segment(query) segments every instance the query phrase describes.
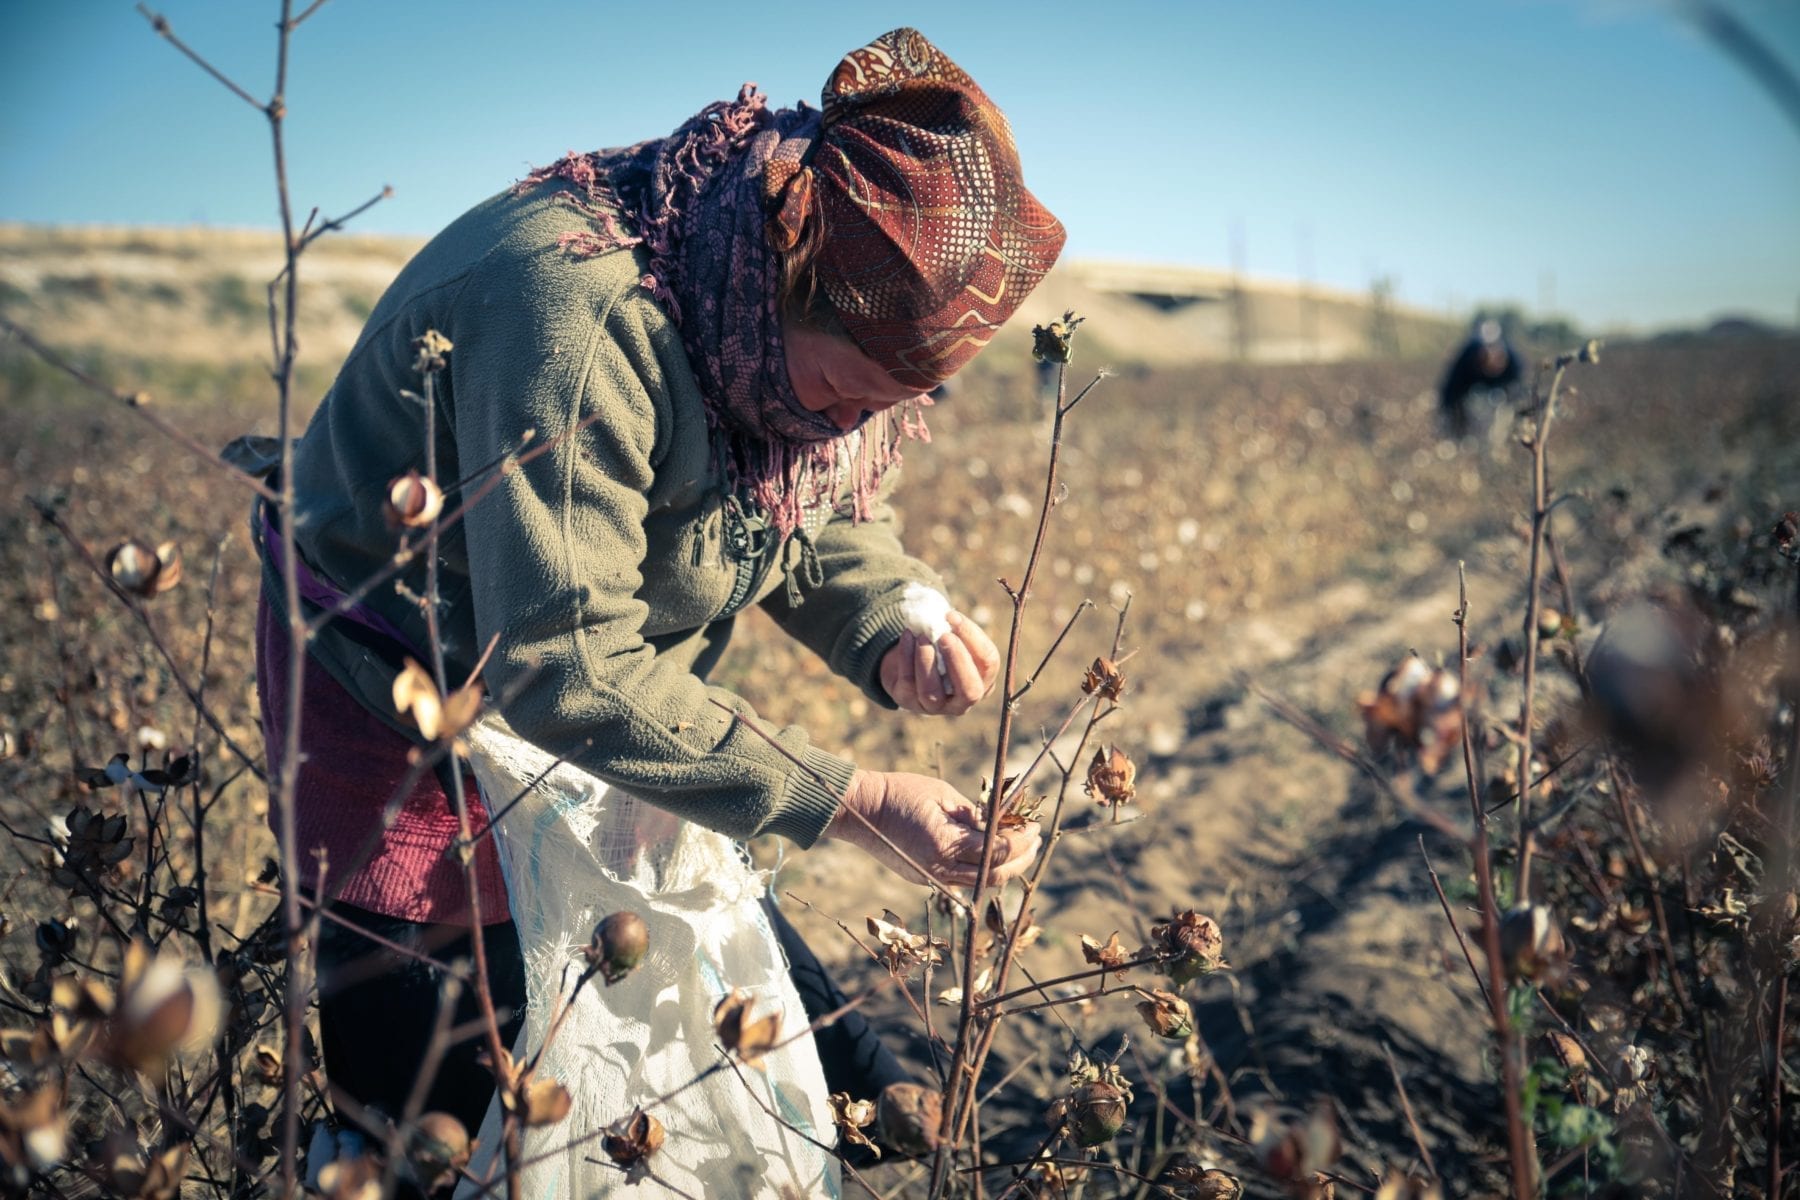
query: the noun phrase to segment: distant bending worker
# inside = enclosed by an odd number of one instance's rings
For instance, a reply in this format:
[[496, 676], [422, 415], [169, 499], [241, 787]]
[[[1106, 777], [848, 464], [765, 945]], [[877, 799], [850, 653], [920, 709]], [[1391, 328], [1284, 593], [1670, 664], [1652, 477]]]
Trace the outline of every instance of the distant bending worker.
[[1478, 322], [1449, 368], [1440, 386], [1440, 409], [1446, 431], [1450, 436], [1460, 439], [1469, 433], [1469, 406], [1474, 393], [1498, 392], [1501, 404], [1523, 380], [1523, 367], [1520, 355], [1507, 338], [1498, 319], [1484, 318]]

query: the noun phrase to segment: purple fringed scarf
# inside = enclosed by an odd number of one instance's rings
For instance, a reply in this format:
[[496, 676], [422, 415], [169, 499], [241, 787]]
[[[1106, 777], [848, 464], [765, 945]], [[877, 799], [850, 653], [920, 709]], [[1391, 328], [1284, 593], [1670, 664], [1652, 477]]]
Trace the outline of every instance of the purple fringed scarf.
[[563, 196], [593, 222], [595, 231], [565, 234], [560, 244], [573, 254], [590, 255], [642, 244], [650, 254], [644, 285], [674, 320], [702, 393], [723, 481], [730, 495], [752, 501], [782, 538], [801, 529], [804, 512], [834, 499], [848, 481], [853, 520], [868, 519], [880, 480], [900, 460], [900, 437], [929, 435], [914, 403], [879, 413], [848, 433], [801, 406], [788, 377], [777, 303], [780, 262], [765, 233], [764, 170], [772, 159], [802, 160], [819, 134], [820, 113], [808, 107], [770, 111], [765, 96], [746, 83], [735, 102], [714, 102], [667, 137], [624, 148], [569, 155], [521, 180], [519, 190], [557, 179], [574, 187]]

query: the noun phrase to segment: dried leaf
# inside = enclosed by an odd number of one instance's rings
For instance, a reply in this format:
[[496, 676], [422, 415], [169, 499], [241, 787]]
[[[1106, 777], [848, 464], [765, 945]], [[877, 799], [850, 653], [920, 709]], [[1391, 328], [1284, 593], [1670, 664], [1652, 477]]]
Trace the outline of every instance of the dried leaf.
[[425, 668], [409, 657], [403, 669], [396, 677], [392, 686], [392, 697], [396, 710], [402, 714], [410, 714], [419, 731], [427, 740], [436, 741], [442, 728], [443, 706], [434, 681]]
[[[960, 1006], [964, 993], [963, 988], [958, 985], [941, 990], [937, 997], [937, 1003], [948, 1006]], [[983, 968], [975, 980], [975, 995], [977, 1000], [982, 999], [991, 989], [991, 968]]]
[[1001, 830], [1015, 830], [1022, 829], [1040, 820], [1041, 812], [1046, 799], [1042, 795], [1029, 794], [1016, 797], [1000, 815], [998, 825]]
[[664, 1128], [658, 1119], [639, 1108], [609, 1127], [603, 1138], [603, 1149], [614, 1162], [628, 1168], [637, 1166], [657, 1152], [664, 1143], [666, 1135]]
[[1036, 361], [1067, 364], [1071, 357], [1071, 343], [1077, 328], [1086, 319], [1071, 310], [1065, 312], [1061, 320], [1033, 327], [1033, 356]]
[[281, 1054], [270, 1047], [259, 1045], [254, 1050], [254, 1064], [257, 1077], [265, 1084], [271, 1086], [281, 1086], [286, 1078]]
[[853, 1099], [848, 1092], [832, 1093], [828, 1098], [834, 1121], [843, 1139], [849, 1143], [863, 1146], [871, 1151], [876, 1158], [880, 1157], [881, 1149], [861, 1131], [877, 1120], [877, 1106], [874, 1101]]
[[495, 1077], [497, 1088], [504, 1097], [519, 1090], [521, 1068], [508, 1049], [501, 1047], [497, 1061], [485, 1047], [478, 1052], [476, 1059], [478, 1065], [486, 1067]]
[[1126, 677], [1121, 668], [1111, 659], [1101, 656], [1096, 658], [1084, 674], [1082, 685], [1083, 692], [1090, 695], [1098, 693], [1101, 697], [1116, 703], [1121, 699], [1125, 689]]
[[1146, 991], [1140, 988], [1138, 993], [1144, 997], [1136, 1006], [1146, 1025], [1157, 1036], [1167, 1040], [1184, 1041], [1193, 1034], [1194, 1028], [1191, 1008], [1184, 999], [1177, 994], [1161, 989]]
[[[1120, 943], [1119, 933], [1115, 930], [1105, 945], [1085, 934], [1080, 939], [1083, 956], [1085, 961], [1105, 968], [1121, 979], [1127, 969], [1125, 965], [1127, 956]], [[1103, 981], [1106, 975], [1102, 972]]]
[[941, 951], [949, 949], [946, 941], [911, 932], [891, 910], [884, 910], [883, 918], [865, 917], [867, 928], [883, 947], [883, 959], [891, 972], [903, 974], [916, 964], [942, 962]]
[[444, 700], [442, 707], [440, 736], [447, 738], [455, 737], [471, 726], [479, 715], [484, 696], [478, 686], [466, 685], [450, 693]]
[[1169, 922], [1152, 926], [1150, 949], [1164, 958], [1163, 969], [1180, 986], [1197, 978], [1228, 967], [1224, 957], [1222, 932], [1215, 921], [1192, 910], [1178, 912]]
[[747, 1066], [760, 1066], [762, 1056], [772, 1050], [779, 1038], [780, 1026], [779, 1012], [754, 1020], [749, 1015], [755, 997], [743, 990], [734, 988], [714, 1009], [714, 1030], [727, 1051], [736, 1054]]
[[1135, 797], [1135, 784], [1136, 766], [1122, 750], [1115, 746], [1097, 749], [1088, 771], [1085, 786], [1086, 793], [1100, 802], [1116, 806], [1131, 802]]
[[426, 374], [443, 370], [447, 364], [447, 357], [453, 349], [453, 342], [434, 329], [428, 329], [425, 333], [411, 341], [410, 346], [414, 353], [413, 370], [418, 373]]
[[520, 1108], [522, 1122], [528, 1127], [540, 1127], [558, 1123], [567, 1116], [572, 1106], [572, 1097], [565, 1087], [555, 1080], [547, 1077], [533, 1080], [525, 1087]]

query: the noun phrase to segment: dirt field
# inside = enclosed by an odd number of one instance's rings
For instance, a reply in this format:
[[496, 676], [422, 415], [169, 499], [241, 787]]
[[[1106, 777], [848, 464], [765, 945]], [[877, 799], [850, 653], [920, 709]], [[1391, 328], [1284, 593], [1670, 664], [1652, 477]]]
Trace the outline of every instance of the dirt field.
[[[1040, 980], [1080, 969], [1079, 936], [1139, 943], [1149, 922], [1192, 906], [1220, 921], [1233, 969], [1194, 987], [1199, 1029], [1219, 1069], [1198, 1095], [1142, 1036], [1125, 1061], [1133, 1078], [1172, 1077], [1165, 1104], [1141, 1085], [1132, 1119], [1147, 1141], [1180, 1111], [1307, 1110], [1316, 1095], [1335, 1096], [1351, 1177], [1373, 1181], [1384, 1163], [1416, 1159], [1385, 1052], [1403, 1077], [1438, 1166], [1457, 1194], [1487, 1194], [1505, 1146], [1477, 997], [1424, 872], [1417, 822], [1397, 812], [1357, 771], [1274, 714], [1252, 688], [1279, 693], [1342, 737], [1360, 736], [1353, 701], [1410, 647], [1432, 662], [1455, 651], [1456, 562], [1467, 561], [1473, 638], [1490, 653], [1521, 621], [1527, 458], [1514, 444], [1440, 441], [1433, 415], [1434, 361], [1271, 367], [1120, 368], [1071, 416], [1050, 546], [1028, 612], [1023, 662], [1034, 665], [1081, 600], [1095, 601], [1021, 709], [1015, 759], [1022, 762], [1075, 701], [1081, 669], [1111, 642], [1115, 606], [1131, 600], [1123, 637], [1131, 692], [1104, 734], [1138, 758], [1140, 803], [1116, 829], [1081, 810], [1037, 908], [1045, 932], [1027, 964]], [[259, 751], [248, 651], [254, 577], [242, 531], [246, 496], [141, 423], [6, 348], [0, 363], [0, 597], [0, 721], [23, 751], [0, 765], [0, 817], [27, 833], [77, 796], [69, 763], [99, 764], [148, 725], [191, 743], [194, 713], [137, 628], [25, 501], [59, 502], [70, 526], [97, 551], [128, 535], [182, 543], [188, 582], [154, 607], [153, 624], [243, 748]], [[1614, 347], [1578, 376], [1557, 434], [1558, 485], [1581, 496], [1559, 519], [1586, 638], [1628, 597], [1683, 570], [1661, 553], [1670, 534], [1693, 525], [1727, 544], [1800, 503], [1800, 343], [1773, 340]], [[910, 543], [947, 572], [956, 600], [1001, 639], [1009, 607], [995, 577], [1020, 578], [1042, 487], [1045, 425], [1021, 334], [932, 416], [934, 442], [911, 449], [899, 503]], [[797, 721], [874, 767], [938, 771], [971, 794], [991, 767], [992, 703], [954, 725], [878, 713], [751, 615], [723, 675], [773, 721]], [[1110, 1051], [1138, 1020], [1123, 999], [1016, 1019], [991, 1068], [1009, 1100], [983, 1111], [987, 1144], [1030, 1152], [1073, 1041]], [[781, 859], [780, 890], [809, 939], [851, 987], [876, 971], [836, 927], [888, 907], [922, 922], [925, 893], [873, 874], [852, 850], [829, 846]], [[152, 387], [163, 410], [212, 445], [269, 422], [268, 384], [258, 373], [114, 360], [101, 364], [119, 382]], [[214, 809], [215, 909], [246, 933], [269, 903], [244, 889], [268, 852], [261, 791], [246, 778]], [[32, 886], [34, 847], [2, 839], [10, 922], [0, 954], [16, 975], [48, 900]], [[1473, 889], [1461, 847], [1425, 837], [1452, 901], [1466, 909]], [[213, 546], [223, 545], [210, 669], [198, 669]], [[892, 1004], [881, 1014], [924, 1069], [915, 1023]], [[1449, 773], [1426, 803], [1460, 804]], [[220, 778], [239, 765], [220, 747], [207, 756]], [[1483, 690], [1511, 687], [1498, 668], [1483, 665]]]

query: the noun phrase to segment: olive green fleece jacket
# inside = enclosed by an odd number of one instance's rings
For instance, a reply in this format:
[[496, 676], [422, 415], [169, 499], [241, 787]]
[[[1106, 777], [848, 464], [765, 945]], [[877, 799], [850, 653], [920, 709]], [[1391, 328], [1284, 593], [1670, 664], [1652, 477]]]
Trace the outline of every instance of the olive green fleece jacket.
[[[423, 387], [409, 343], [432, 328], [454, 343], [435, 390], [438, 478], [446, 482], [447, 510], [492, 487], [441, 540], [441, 631], [454, 686], [497, 638], [483, 678], [516, 732], [606, 781], [683, 817], [737, 838], [776, 832], [808, 846], [821, 834], [850, 785], [853, 763], [813, 746], [802, 729], [758, 723], [787, 754], [710, 701], [757, 719], [743, 699], [704, 681], [728, 640], [733, 614], [752, 601], [882, 706], [894, 707], [878, 683], [879, 659], [903, 632], [900, 595], [911, 580], [942, 588], [930, 568], [903, 553], [885, 497], [870, 522], [819, 511], [810, 521], [824, 581], [790, 606], [779, 545], [742, 562], [725, 547], [705, 408], [675, 326], [640, 283], [646, 264], [639, 250], [583, 257], [559, 247], [560, 235], [590, 228], [552, 184], [494, 196], [432, 239], [387, 290], [293, 455], [298, 546], [313, 570], [349, 588], [387, 563], [398, 542], [383, 505], [388, 480], [425, 464]], [[352, 638], [327, 631], [311, 652], [368, 710], [392, 724], [391, 667]], [[366, 602], [419, 646], [429, 644], [417, 596], [424, 594], [424, 563], [414, 563], [398, 587], [378, 586]], [[522, 448], [542, 453], [506, 471], [494, 467]]]

